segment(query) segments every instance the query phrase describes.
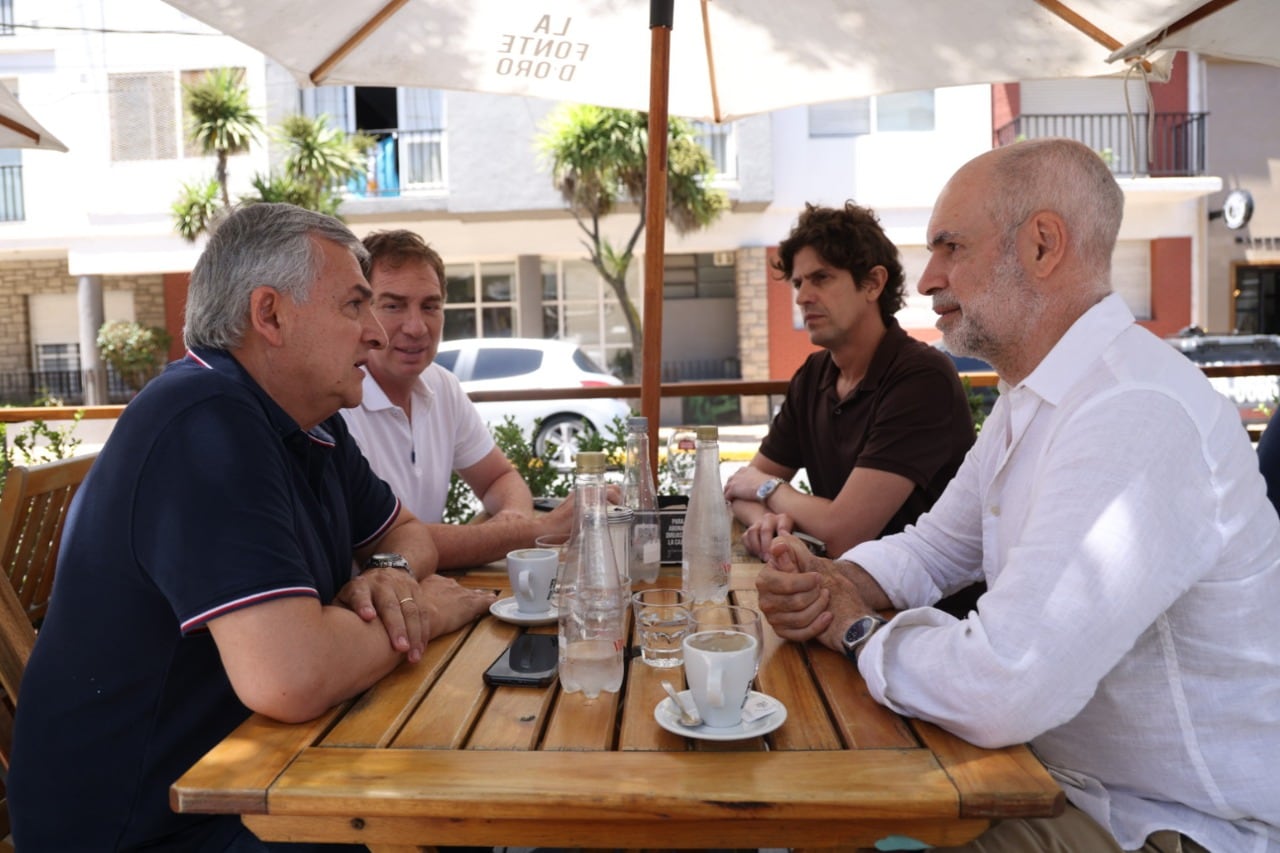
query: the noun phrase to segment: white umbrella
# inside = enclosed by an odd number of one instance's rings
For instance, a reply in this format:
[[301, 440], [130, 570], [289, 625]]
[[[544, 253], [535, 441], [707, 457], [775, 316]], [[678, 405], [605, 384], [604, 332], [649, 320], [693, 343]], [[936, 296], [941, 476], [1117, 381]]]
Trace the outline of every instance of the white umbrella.
[[1153, 22], [1160, 24], [1111, 55], [1116, 60], [1146, 56], [1157, 50], [1189, 50], [1209, 56], [1275, 65], [1280, 65], [1280, 7], [1272, 0], [1196, 0]]
[[25, 109], [4, 85], [0, 83], [0, 149], [23, 148], [39, 148], [67, 152], [67, 147], [38, 123]]
[[1181, 4], [1166, 0], [668, 0], [543, 0], [285, 0], [165, 0], [185, 13], [259, 50], [281, 63], [304, 85], [408, 86], [512, 94], [648, 111], [651, 143], [647, 203], [641, 410], [654, 423], [658, 423], [668, 114], [722, 121], [790, 106], [882, 93], [977, 83], [1098, 75], [1118, 70], [1106, 64], [1107, 55]]

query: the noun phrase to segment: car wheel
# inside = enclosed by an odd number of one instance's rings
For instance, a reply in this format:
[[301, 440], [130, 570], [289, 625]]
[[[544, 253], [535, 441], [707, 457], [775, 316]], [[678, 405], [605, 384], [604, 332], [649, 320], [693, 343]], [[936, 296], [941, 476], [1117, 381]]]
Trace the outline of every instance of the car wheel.
[[551, 463], [559, 470], [573, 470], [575, 463], [579, 438], [589, 432], [594, 432], [593, 426], [584, 418], [572, 415], [562, 414], [546, 419], [541, 423], [534, 440], [534, 450], [539, 456], [543, 456], [554, 446], [554, 453]]

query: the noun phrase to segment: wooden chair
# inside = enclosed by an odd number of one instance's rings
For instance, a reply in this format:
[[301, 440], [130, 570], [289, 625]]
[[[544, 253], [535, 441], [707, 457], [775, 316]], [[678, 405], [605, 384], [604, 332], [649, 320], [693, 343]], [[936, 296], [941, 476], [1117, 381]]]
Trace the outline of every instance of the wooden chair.
[[95, 453], [28, 467], [15, 466], [9, 470], [0, 501], [0, 562], [31, 624], [38, 625], [47, 610], [60, 543], [68, 507], [96, 457]]
[[[0, 581], [0, 692], [0, 765], [6, 783], [11, 760], [14, 717], [21, 679], [34, 645], [36, 633], [25, 608], [10, 584]], [[10, 834], [10, 820], [6, 789], [0, 784], [0, 839]], [[0, 841], [0, 853], [5, 853], [14, 849], [5, 841]]]
[[[47, 609], [64, 524], [69, 505], [97, 455], [91, 454], [28, 467], [18, 465], [9, 470], [0, 499], [0, 558], [11, 584], [0, 581], [0, 750], [0, 766], [7, 781], [12, 747], [13, 723], [21, 679], [36, 639], [35, 628]], [[7, 837], [10, 830], [7, 794], [0, 787], [0, 839]], [[0, 840], [0, 853], [13, 850], [7, 842]]]

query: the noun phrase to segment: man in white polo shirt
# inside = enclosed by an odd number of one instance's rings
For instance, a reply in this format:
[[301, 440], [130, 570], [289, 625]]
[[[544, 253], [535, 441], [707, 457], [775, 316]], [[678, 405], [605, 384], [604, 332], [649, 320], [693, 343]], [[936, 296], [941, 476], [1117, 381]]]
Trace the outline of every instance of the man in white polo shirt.
[[[534, 515], [529, 487], [495, 443], [489, 430], [453, 374], [434, 363], [444, 324], [444, 266], [440, 255], [412, 231], [394, 230], [372, 233], [362, 240], [370, 255], [363, 268], [374, 293], [373, 312], [387, 333], [387, 346], [370, 354], [361, 405], [341, 412], [371, 466], [420, 520], [427, 522], [439, 552], [441, 569], [477, 566], [502, 557], [512, 549], [531, 546], [539, 535], [569, 531], [573, 511], [569, 500], [550, 513]], [[453, 525], [440, 523], [453, 470], [472, 488], [489, 517], [483, 524]]]

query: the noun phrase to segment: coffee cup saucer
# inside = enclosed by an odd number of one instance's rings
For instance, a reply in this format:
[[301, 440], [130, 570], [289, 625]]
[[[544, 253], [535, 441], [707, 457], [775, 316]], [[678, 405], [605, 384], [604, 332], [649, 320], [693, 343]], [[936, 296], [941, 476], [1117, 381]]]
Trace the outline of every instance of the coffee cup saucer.
[[[662, 728], [675, 734], [695, 739], [713, 741], [732, 741], [765, 735], [779, 728], [787, 719], [787, 711], [782, 702], [768, 695], [752, 690], [748, 695], [746, 705], [759, 715], [750, 721], [744, 721], [732, 727], [712, 727], [704, 724], [692, 727], [683, 725], [680, 721], [680, 715], [671, 698], [665, 698], [654, 708], [654, 718]], [[680, 699], [691, 705], [693, 701], [689, 690], [679, 692]]]
[[558, 618], [558, 611], [554, 603], [550, 605], [548, 610], [542, 613], [528, 613], [519, 610], [517, 602], [514, 596], [510, 596], [498, 600], [492, 603], [489, 609], [492, 615], [501, 620], [514, 624], [525, 626], [530, 626], [550, 624], [556, 622]]

